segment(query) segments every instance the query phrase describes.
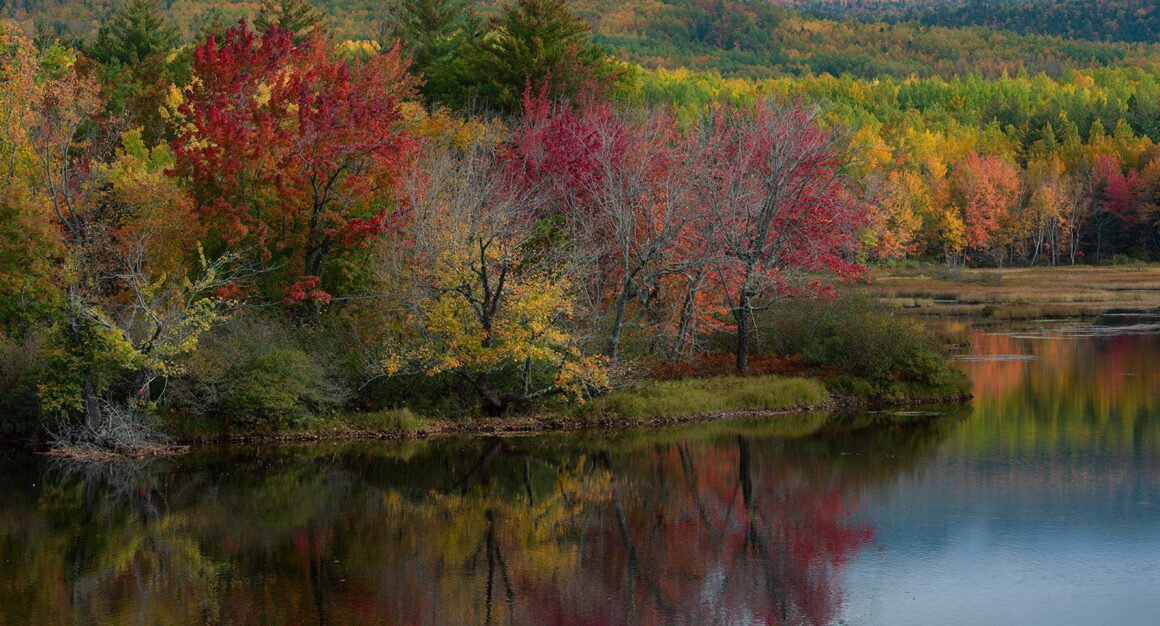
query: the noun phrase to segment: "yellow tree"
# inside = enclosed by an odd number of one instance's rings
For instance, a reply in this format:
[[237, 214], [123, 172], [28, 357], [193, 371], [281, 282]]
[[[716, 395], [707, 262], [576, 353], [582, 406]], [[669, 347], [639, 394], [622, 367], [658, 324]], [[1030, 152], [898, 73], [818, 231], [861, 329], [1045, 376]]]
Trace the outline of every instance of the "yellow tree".
[[923, 217], [930, 212], [932, 204], [929, 189], [917, 173], [905, 170], [890, 172], [884, 180], [870, 189], [871, 200], [870, 204], [868, 236], [864, 238], [869, 246], [872, 258], [879, 261], [904, 258], [918, 248], [918, 236], [923, 224]]
[[402, 336], [381, 360], [381, 373], [420, 372], [432, 375], [450, 372], [477, 392], [487, 413], [500, 414], [512, 405], [557, 393], [579, 398], [607, 384], [604, 359], [582, 354], [576, 337], [566, 327], [573, 310], [572, 284], [552, 264], [535, 220], [536, 194], [507, 172], [492, 147], [478, 143], [458, 152], [433, 143], [426, 146], [424, 159], [406, 174], [401, 188], [412, 213], [399, 243], [388, 245], [380, 256], [378, 275], [404, 305], [398, 316]]
[[1080, 202], [1078, 191], [1064, 170], [1063, 162], [1057, 154], [1051, 153], [1031, 161], [1028, 165], [1026, 174], [1028, 194], [1027, 205], [1024, 215], [1028, 222], [1033, 250], [1029, 261], [1032, 266], [1036, 264], [1042, 252], [1046, 249], [1052, 265], [1057, 262], [1070, 228], [1075, 226], [1066, 217], [1072, 213], [1072, 208]]
[[59, 230], [54, 226], [51, 210], [43, 199], [36, 184], [36, 154], [33, 149], [31, 130], [39, 126], [36, 104], [40, 101], [43, 83], [39, 78], [39, 55], [31, 40], [18, 32], [14, 26], [0, 22], [0, 323], [0, 331], [9, 326], [27, 331], [31, 323], [44, 317], [48, 304], [59, 300], [59, 270], [62, 251]]

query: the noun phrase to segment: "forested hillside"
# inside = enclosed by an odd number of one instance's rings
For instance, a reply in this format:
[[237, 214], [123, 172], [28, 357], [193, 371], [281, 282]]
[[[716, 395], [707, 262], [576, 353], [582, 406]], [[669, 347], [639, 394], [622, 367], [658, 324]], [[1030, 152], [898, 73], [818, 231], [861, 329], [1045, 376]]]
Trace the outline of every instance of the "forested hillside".
[[[1069, 34], [1035, 27], [1017, 28], [1020, 33], [992, 29], [994, 22], [975, 22], [958, 15], [976, 5], [966, 5], [949, 12], [942, 7], [914, 14], [894, 11], [852, 11], [870, 21], [842, 19], [849, 11], [845, 3], [832, 15], [812, 16], [773, 2], [742, 0], [626, 0], [570, 0], [567, 6], [591, 27], [593, 40], [618, 58], [650, 67], [714, 70], [728, 76], [757, 77], [830, 73], [836, 75], [847, 73], [861, 78], [978, 74], [988, 77], [1025, 72], [1058, 75], [1066, 69], [1127, 65], [1153, 67], [1160, 56], [1160, 45], [1123, 43], [1118, 40], [1154, 42], [1156, 38], [1098, 37], [1109, 41], [1063, 41], [1047, 35]], [[14, 0], [0, 15], [34, 26], [42, 37], [92, 38], [102, 21], [125, 0]], [[389, 3], [366, 0], [327, 0], [314, 3], [327, 14], [326, 24], [335, 37], [389, 43], [397, 37]], [[182, 41], [191, 41], [199, 32], [221, 28], [243, 17], [253, 19], [258, 15], [262, 2], [222, 2], [218, 0], [167, 0], [161, 4], [168, 19], [175, 25]], [[483, 19], [499, 14], [495, 0], [484, 0], [470, 4]], [[1070, 5], [1077, 15], [1093, 16], [1077, 3]], [[1106, 15], [1103, 8], [1093, 15]]]
[[1155, 42], [1160, 34], [1160, 7], [1148, 0], [798, 0], [790, 3], [816, 15], [835, 17], [854, 17], [867, 21], [903, 22], [908, 21], [947, 27], [982, 26], [1025, 34], [1053, 35], [1065, 38], [1098, 41]]

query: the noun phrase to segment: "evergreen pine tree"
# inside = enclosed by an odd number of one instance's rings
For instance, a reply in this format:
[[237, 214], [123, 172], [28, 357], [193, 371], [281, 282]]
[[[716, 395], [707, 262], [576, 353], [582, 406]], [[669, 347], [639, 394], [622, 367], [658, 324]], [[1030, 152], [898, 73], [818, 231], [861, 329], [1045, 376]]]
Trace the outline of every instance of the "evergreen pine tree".
[[323, 22], [324, 14], [305, 0], [263, 0], [257, 16], [254, 21], [254, 26], [259, 33], [266, 31], [270, 26], [277, 26], [292, 33], [296, 42], [306, 38], [316, 26]]
[[462, 100], [463, 84], [467, 70], [467, 57], [471, 46], [478, 44], [482, 31], [479, 19], [471, 9], [467, 0], [404, 0], [390, 8], [390, 17], [395, 34], [412, 61], [411, 71], [423, 75], [424, 83], [420, 90], [429, 104], [454, 104]]
[[491, 31], [483, 39], [472, 60], [471, 76], [476, 82], [476, 95], [484, 104], [509, 112], [520, 110], [523, 95], [528, 88], [548, 94], [551, 98], [574, 98], [586, 87], [596, 88], [600, 86], [599, 78], [608, 72], [604, 65], [604, 52], [591, 42], [588, 26], [568, 10], [566, 0], [518, 0], [505, 8], [503, 15], [493, 21]]
[[86, 55], [106, 65], [115, 64], [130, 66], [142, 62], [154, 54], [170, 52], [178, 38], [176, 30], [169, 24], [160, 10], [158, 0], [134, 0], [128, 6], [114, 14], [110, 22], [99, 29], [95, 42], [84, 49]]

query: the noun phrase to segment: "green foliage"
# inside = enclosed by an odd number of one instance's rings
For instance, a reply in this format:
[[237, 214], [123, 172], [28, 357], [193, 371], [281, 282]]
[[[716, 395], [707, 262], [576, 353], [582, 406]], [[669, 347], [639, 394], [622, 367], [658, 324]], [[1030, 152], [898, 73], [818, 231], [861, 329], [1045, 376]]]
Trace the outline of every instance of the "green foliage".
[[370, 381], [362, 388], [360, 396], [363, 401], [375, 407], [391, 407], [385, 410], [398, 410], [407, 409], [424, 416], [454, 419], [477, 415], [482, 412], [482, 404], [476, 392], [454, 373], [445, 372], [436, 374], [421, 373], [401, 374], [385, 377], [377, 377]]
[[251, 359], [241, 367], [223, 401], [222, 408], [228, 415], [236, 416], [240, 423], [251, 419], [279, 421], [302, 416], [311, 410], [316, 410], [324, 405], [324, 394], [317, 382], [325, 376], [324, 371], [301, 350], [281, 348], [261, 354]]
[[9, 189], [14, 194], [0, 197], [0, 332], [7, 328], [15, 329], [26, 327], [50, 316], [64, 299], [57, 279], [61, 252], [58, 237], [49, 223], [43, 207], [37, 207], [15, 194], [15, 189]]
[[201, 349], [182, 362], [182, 375], [170, 382], [169, 403], [178, 412], [204, 417], [222, 416], [245, 428], [301, 425], [302, 420], [314, 414], [332, 411], [342, 406], [350, 395], [342, 355], [333, 343], [351, 340], [334, 328], [316, 327], [299, 327], [279, 316], [250, 311], [213, 330], [203, 338]]
[[70, 418], [83, 413], [86, 396], [102, 397], [110, 394], [128, 398], [132, 395], [129, 379], [134, 370], [142, 364], [141, 354], [128, 343], [123, 335], [92, 316], [75, 308], [75, 303], [69, 320], [58, 323], [49, 330], [44, 351], [44, 369], [39, 373], [37, 391], [41, 416], [45, 418]]
[[261, 6], [257, 15], [254, 20], [254, 25], [258, 32], [263, 32], [272, 26], [276, 26], [292, 33], [297, 41], [305, 39], [315, 27], [321, 24], [325, 18], [325, 14], [314, 7], [306, 0], [262, 0]]
[[162, 13], [159, 0], [133, 0], [125, 8], [117, 12], [98, 30], [95, 42], [82, 46], [85, 54], [103, 64], [113, 64], [129, 68], [157, 54], [167, 54], [178, 41], [178, 33]]
[[[1090, 0], [1056, 0], [1052, 2], [1037, 2], [1033, 0], [924, 0], [910, 3], [871, 2], [863, 4], [858, 11], [859, 18], [876, 21], [916, 21], [924, 24], [948, 27], [983, 26], [1026, 34], [1039, 34], [1099, 41], [1152, 42], [1160, 35], [1160, 16], [1151, 0], [1119, 0], [1112, 2], [1094, 2]], [[830, 13], [824, 0], [811, 3], [818, 12]], [[849, 10], [848, 5], [843, 5], [843, 13]]]
[[521, 99], [528, 89], [549, 94], [552, 98], [574, 98], [584, 90], [596, 90], [605, 87], [598, 82], [610, 70], [604, 66], [602, 50], [590, 42], [589, 28], [570, 11], [566, 0], [517, 0], [506, 7], [502, 16], [493, 21], [491, 29], [472, 54], [468, 79], [473, 83], [475, 94], [485, 105], [508, 112], [520, 111], [522, 104]]
[[914, 384], [921, 387], [942, 388], [957, 382], [958, 377], [927, 332], [913, 320], [897, 316], [864, 296], [844, 294], [831, 300], [823, 298], [784, 301], [760, 315], [757, 324], [760, 350], [783, 355], [800, 355], [804, 364], [863, 380], [854, 384], [857, 395], [891, 395], [899, 393], [899, 384]]
[[0, 333], [0, 435], [12, 433], [28, 434], [33, 432], [40, 426], [37, 390], [37, 381], [43, 369], [43, 330], [31, 329], [20, 336], [13, 337]]
[[105, 114], [111, 118], [127, 117], [130, 125], [143, 127], [146, 142], [151, 146], [173, 138], [164, 110], [170, 86], [187, 75], [179, 56], [170, 56], [178, 42], [177, 30], [163, 13], [158, 0], [134, 0], [112, 16], [98, 31], [95, 40], [81, 45], [82, 53], [98, 63], [94, 73], [100, 79], [105, 97]]
[[396, 35], [411, 58], [411, 71], [422, 75], [424, 81], [420, 91], [428, 102], [453, 103], [462, 100], [463, 82], [468, 72], [468, 57], [471, 46], [475, 46], [483, 35], [483, 25], [467, 0], [403, 0], [389, 9]]

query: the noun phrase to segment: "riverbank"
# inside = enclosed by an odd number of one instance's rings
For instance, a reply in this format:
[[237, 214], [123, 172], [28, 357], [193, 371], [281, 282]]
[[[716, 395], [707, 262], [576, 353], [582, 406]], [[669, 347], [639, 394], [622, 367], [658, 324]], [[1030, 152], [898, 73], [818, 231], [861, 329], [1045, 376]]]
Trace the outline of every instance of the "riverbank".
[[506, 417], [475, 417], [464, 419], [436, 419], [418, 415], [406, 409], [314, 416], [300, 424], [276, 429], [237, 428], [224, 419], [166, 419], [161, 423], [167, 442], [127, 451], [52, 447], [41, 432], [29, 435], [7, 433], [0, 437], [0, 449], [31, 450], [87, 462], [184, 454], [192, 447], [213, 444], [269, 444], [318, 441], [413, 440], [452, 435], [508, 436], [555, 432], [632, 430], [677, 425], [797, 416], [815, 413], [853, 413], [857, 411], [966, 403], [972, 397], [970, 380], [958, 371], [944, 386], [906, 385], [891, 395], [830, 391], [834, 389], [870, 389], [848, 377], [720, 376], [710, 378], [647, 382], [613, 392], [580, 405], [558, 404], [541, 406]]
[[943, 266], [927, 266], [906, 268], [881, 268], [874, 271], [871, 284], [859, 289], [885, 304], [908, 314], [943, 317], [964, 317], [1009, 320], [1066, 317], [1093, 317], [1110, 313], [1160, 313], [1160, 264], [1132, 264], [1113, 266], [1064, 266], [1002, 269], [988, 268], [950, 268]]
[[821, 412], [847, 412], [937, 404], [964, 403], [971, 398], [971, 382], [957, 371], [950, 380], [940, 386], [910, 385], [889, 396], [866, 393], [858, 395], [833, 391], [829, 388], [851, 388], [849, 377], [724, 376], [670, 381], [652, 381], [621, 389], [577, 406], [561, 402], [541, 405], [506, 417], [476, 417], [465, 419], [436, 419], [418, 415], [406, 409], [313, 417], [307, 424], [270, 431], [231, 428], [227, 423], [207, 420], [174, 421], [167, 425], [174, 443], [184, 446], [218, 443], [267, 443], [333, 440], [401, 440], [460, 434], [510, 435], [587, 430], [618, 430], [752, 418], [765, 418]]
[[506, 417], [477, 417], [465, 419], [437, 419], [417, 415], [408, 409], [315, 416], [298, 425], [274, 429], [236, 428], [225, 419], [168, 419], [162, 423], [170, 443], [125, 454], [79, 450], [53, 449], [38, 437], [7, 436], [0, 444], [11, 449], [35, 449], [54, 455], [89, 460], [105, 460], [127, 456], [141, 457], [181, 454], [193, 446], [213, 444], [268, 444], [311, 441], [408, 440], [451, 435], [506, 436], [556, 432], [624, 430], [747, 419], [764, 419], [816, 413], [850, 413], [861, 410], [880, 410], [924, 405], [966, 403], [971, 397], [971, 384], [964, 374], [940, 386], [912, 385], [891, 396], [868, 394], [858, 395], [833, 391], [829, 387], [850, 389], [850, 379], [768, 376], [729, 376], [649, 382], [621, 389], [578, 406], [564, 404], [544, 405]]
[[[615, 387], [585, 400], [555, 396], [510, 404], [501, 417], [485, 417], [484, 407], [471, 395], [439, 381], [411, 374], [409, 379], [389, 381], [388, 393], [369, 393], [362, 401], [350, 401], [341, 409], [321, 410], [285, 400], [283, 390], [297, 378], [283, 384], [263, 378], [242, 389], [248, 394], [246, 403], [223, 403], [222, 410], [197, 412], [178, 402], [150, 414], [129, 412], [118, 414], [140, 420], [141, 432], [160, 431], [176, 446], [215, 442], [267, 442], [332, 439], [397, 439], [459, 433], [520, 433], [587, 429], [615, 429], [754, 416], [910, 405], [940, 401], [960, 402], [970, 396], [970, 381], [947, 361], [948, 341], [867, 297], [841, 294], [836, 298], [792, 300], [757, 315], [748, 375], [735, 375], [729, 332], [706, 333], [702, 354], [676, 360], [638, 354], [624, 357]], [[85, 454], [138, 450], [101, 431], [76, 439]], [[139, 451], [147, 455], [171, 451], [153, 446]], [[511, 383], [497, 377], [497, 386]]]

